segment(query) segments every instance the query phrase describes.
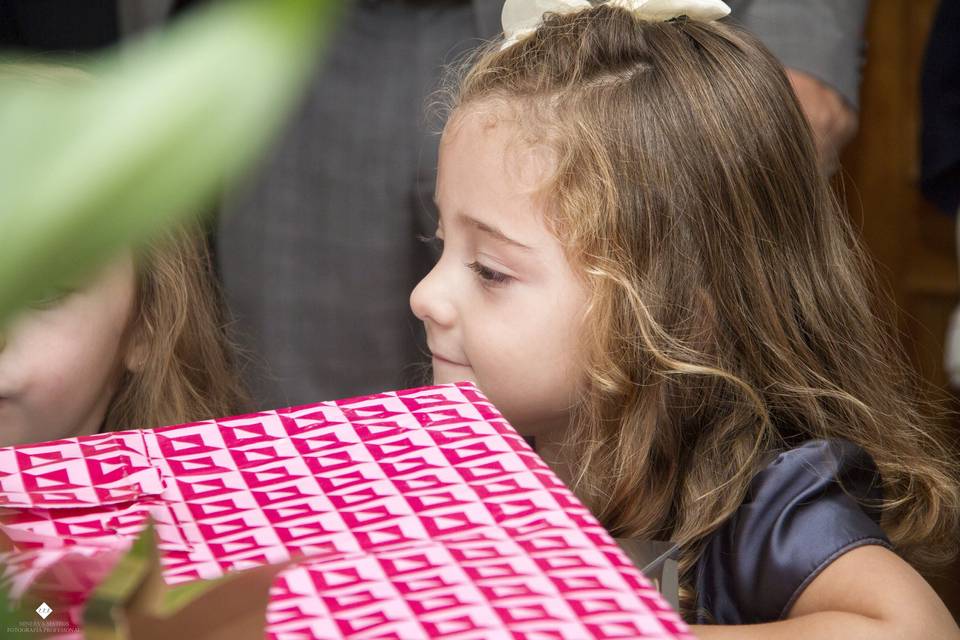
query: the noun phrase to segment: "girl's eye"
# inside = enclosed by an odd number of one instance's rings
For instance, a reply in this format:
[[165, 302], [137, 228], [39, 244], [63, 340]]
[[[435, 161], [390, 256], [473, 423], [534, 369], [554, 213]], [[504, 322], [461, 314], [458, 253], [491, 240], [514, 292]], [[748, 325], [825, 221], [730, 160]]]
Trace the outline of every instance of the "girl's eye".
[[30, 306], [35, 309], [40, 310], [52, 308], [57, 305], [74, 291], [66, 288], [53, 288], [44, 291], [36, 298], [32, 302]]
[[466, 265], [476, 273], [484, 285], [502, 285], [509, 281], [511, 277], [507, 275], [489, 268], [478, 262], [479, 261], [475, 261]]

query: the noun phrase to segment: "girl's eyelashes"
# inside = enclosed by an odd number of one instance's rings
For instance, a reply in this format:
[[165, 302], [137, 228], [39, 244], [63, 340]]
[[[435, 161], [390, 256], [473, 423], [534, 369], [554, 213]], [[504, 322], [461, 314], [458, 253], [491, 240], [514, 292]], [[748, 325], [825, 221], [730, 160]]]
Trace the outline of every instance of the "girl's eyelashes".
[[[465, 265], [476, 273], [483, 286], [499, 286], [508, 282], [513, 277], [490, 268], [475, 260]], [[422, 242], [432, 245], [442, 254], [444, 246], [444, 240], [437, 232], [429, 236], [419, 235], [416, 237]]]
[[443, 239], [435, 233], [428, 236], [420, 235], [416, 236], [419, 241], [432, 246], [442, 252], [443, 246]]
[[432, 244], [438, 242], [442, 242], [442, 240], [438, 237], [436, 233], [435, 233], [428, 236], [420, 234], [417, 235], [417, 240], [424, 243], [428, 244]]
[[512, 277], [489, 268], [477, 261], [466, 264], [466, 266], [475, 272], [484, 286], [497, 286], [506, 284]]
[[31, 302], [30, 307], [36, 310], [41, 310], [53, 308], [74, 292], [74, 290], [69, 288], [51, 288], [43, 292]]

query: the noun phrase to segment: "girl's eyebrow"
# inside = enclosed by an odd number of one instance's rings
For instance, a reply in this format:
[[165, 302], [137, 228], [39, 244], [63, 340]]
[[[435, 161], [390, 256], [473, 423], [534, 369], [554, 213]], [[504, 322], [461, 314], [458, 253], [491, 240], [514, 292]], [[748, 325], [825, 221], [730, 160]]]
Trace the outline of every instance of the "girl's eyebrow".
[[[516, 247], [525, 251], [533, 251], [533, 247], [531, 247], [511, 238], [498, 228], [471, 216], [461, 211], [457, 216], [461, 220], [496, 239], [497, 240]], [[434, 202], [439, 220], [437, 221], [442, 221], [443, 215], [438, 200], [434, 196]]]
[[480, 231], [485, 233], [497, 240], [516, 247], [525, 251], [533, 251], [532, 247], [521, 243], [511, 238], [496, 227], [479, 220], [461, 212], [459, 217], [466, 222]]

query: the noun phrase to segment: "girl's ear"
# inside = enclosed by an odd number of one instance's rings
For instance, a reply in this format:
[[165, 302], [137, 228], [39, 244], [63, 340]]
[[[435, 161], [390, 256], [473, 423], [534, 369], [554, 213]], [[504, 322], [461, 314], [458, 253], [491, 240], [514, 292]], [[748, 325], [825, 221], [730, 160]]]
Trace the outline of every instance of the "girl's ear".
[[127, 343], [123, 359], [125, 369], [133, 373], [139, 373], [145, 367], [148, 355], [148, 341], [146, 333], [141, 326], [136, 326], [130, 334]]

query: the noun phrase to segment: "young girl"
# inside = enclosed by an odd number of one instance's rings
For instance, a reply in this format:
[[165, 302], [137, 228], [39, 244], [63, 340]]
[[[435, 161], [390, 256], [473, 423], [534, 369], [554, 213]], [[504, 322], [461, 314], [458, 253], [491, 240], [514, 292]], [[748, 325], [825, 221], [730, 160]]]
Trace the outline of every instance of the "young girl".
[[243, 409], [245, 395], [241, 387], [223, 325], [205, 242], [197, 224], [179, 226], [141, 251], [123, 254], [85, 282], [57, 285], [0, 332], [0, 446], [57, 439], [110, 430], [159, 426], [234, 414]]
[[754, 38], [713, 20], [727, 12], [721, 2], [702, 0], [663, 13], [656, 8], [679, 3], [616, 0], [603, 4], [557, 0], [554, 12], [523, 16], [535, 3], [509, 0], [504, 10], [506, 41], [481, 50], [461, 81], [442, 140], [436, 193], [442, 256], [411, 296], [412, 311], [425, 323], [436, 383], [472, 379], [523, 434], [534, 436], [538, 450], [616, 537], [673, 540], [681, 545], [682, 606], [694, 629], [700, 638], [958, 638], [960, 631], [934, 592], [908, 563], [931, 564], [953, 556], [960, 503], [955, 461], [916, 400], [915, 383], [885, 325], [873, 312], [871, 263], [818, 170], [812, 137], [778, 63]]

